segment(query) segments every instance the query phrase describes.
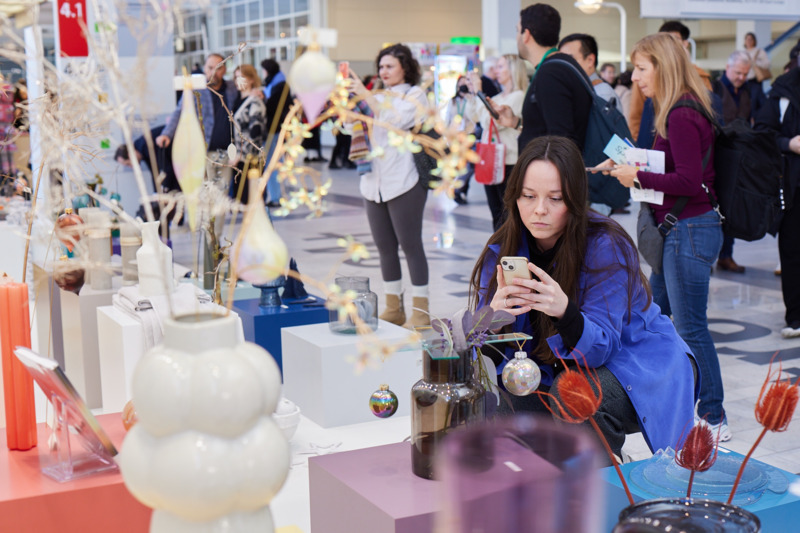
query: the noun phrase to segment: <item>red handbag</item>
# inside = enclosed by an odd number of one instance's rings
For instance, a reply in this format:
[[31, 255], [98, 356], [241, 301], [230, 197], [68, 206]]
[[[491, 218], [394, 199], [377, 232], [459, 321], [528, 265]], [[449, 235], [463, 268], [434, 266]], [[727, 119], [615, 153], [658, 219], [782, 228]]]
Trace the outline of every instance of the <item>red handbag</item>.
[[[493, 119], [490, 119], [488, 139], [488, 142], [482, 142], [477, 144], [476, 151], [480, 157], [480, 161], [475, 165], [475, 180], [479, 183], [486, 185], [494, 185], [502, 183], [505, 177], [505, 146], [499, 140], [499, 133]], [[493, 134], [496, 141], [493, 141]]]

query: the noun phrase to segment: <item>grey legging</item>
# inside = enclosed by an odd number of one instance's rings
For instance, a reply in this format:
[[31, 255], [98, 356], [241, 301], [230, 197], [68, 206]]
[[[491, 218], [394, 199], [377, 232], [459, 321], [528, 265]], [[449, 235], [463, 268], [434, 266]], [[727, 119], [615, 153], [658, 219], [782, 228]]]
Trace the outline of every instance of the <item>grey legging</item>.
[[412, 286], [423, 286], [428, 284], [428, 266], [422, 240], [422, 224], [424, 207], [427, 197], [427, 190], [419, 183], [407, 192], [387, 202], [377, 203], [365, 199], [366, 212], [372, 235], [378, 251], [382, 276], [384, 281], [397, 281], [403, 279], [399, 255], [399, 246], [402, 246], [408, 265]]

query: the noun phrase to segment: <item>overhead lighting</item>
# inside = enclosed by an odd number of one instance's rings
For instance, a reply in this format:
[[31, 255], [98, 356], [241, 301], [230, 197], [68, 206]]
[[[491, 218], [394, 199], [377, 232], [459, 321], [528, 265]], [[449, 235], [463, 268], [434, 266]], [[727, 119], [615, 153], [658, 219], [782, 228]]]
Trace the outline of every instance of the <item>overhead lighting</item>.
[[597, 13], [602, 6], [604, 0], [580, 0], [573, 5], [586, 14], [592, 14]]

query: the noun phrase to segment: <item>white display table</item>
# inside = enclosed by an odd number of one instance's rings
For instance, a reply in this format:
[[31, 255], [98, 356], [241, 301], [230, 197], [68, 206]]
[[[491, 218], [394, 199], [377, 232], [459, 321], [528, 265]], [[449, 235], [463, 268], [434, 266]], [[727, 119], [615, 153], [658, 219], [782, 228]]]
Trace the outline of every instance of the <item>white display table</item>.
[[[369, 407], [370, 396], [384, 383], [398, 396], [399, 404], [397, 415], [409, 415], [410, 389], [422, 376], [421, 349], [397, 351], [382, 361], [375, 362], [378, 368], [368, 365], [359, 374], [355, 362], [359, 354], [359, 343], [365, 342], [359, 335], [345, 335], [331, 333], [328, 323], [282, 328], [284, 396], [299, 406], [305, 416], [324, 427], [340, 426], [376, 420]], [[409, 330], [381, 320], [376, 333], [377, 338], [386, 343], [399, 344], [407, 340], [411, 334]]]

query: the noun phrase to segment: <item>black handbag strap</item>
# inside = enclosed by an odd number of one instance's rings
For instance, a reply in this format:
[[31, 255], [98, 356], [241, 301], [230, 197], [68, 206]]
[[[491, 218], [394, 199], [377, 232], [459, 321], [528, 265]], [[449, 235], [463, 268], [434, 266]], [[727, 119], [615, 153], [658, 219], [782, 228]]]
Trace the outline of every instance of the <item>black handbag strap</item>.
[[[680, 196], [671, 210], [665, 217], [664, 221], [658, 225], [658, 229], [662, 236], [666, 237], [678, 221], [678, 217], [689, 201], [690, 196]], [[694, 101], [684, 99], [679, 101], [670, 109], [670, 113], [679, 107], [687, 107], [696, 111], [703, 115], [711, 124], [715, 132], [720, 128], [719, 123], [706, 113], [704, 108]], [[704, 183], [701, 185], [708, 197], [712, 207], [723, 219], [717, 200]], [[704, 173], [709, 162], [713, 144], [708, 149], [703, 158], [702, 165], [702, 173]]]

